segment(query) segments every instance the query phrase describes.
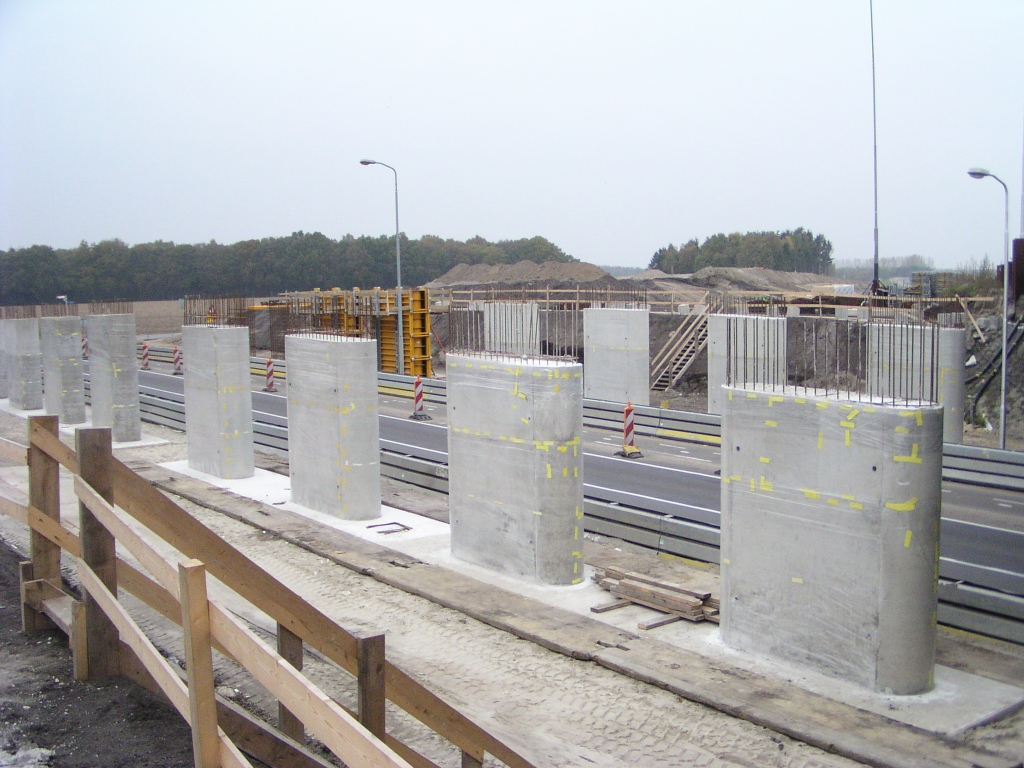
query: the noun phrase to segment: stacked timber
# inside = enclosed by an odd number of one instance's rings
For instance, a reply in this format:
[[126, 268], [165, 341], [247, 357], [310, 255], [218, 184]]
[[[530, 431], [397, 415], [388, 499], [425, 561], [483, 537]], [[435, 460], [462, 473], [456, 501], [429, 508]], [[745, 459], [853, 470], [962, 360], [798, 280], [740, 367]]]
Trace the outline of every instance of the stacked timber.
[[639, 623], [639, 629], [650, 629], [680, 620], [695, 622], [707, 620], [715, 623], [719, 621], [719, 598], [710, 591], [633, 572], [628, 572], [614, 567], [596, 568], [594, 579], [598, 585], [616, 597], [615, 601], [604, 605], [592, 607], [591, 612], [600, 613], [635, 604], [645, 606], [666, 615], [657, 619]]

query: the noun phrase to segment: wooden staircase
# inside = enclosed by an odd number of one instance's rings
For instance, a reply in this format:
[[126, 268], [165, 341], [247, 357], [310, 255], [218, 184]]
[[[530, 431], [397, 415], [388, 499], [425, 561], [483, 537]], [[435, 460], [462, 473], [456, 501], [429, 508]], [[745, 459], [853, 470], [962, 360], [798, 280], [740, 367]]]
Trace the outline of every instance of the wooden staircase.
[[650, 371], [651, 389], [657, 391], [665, 391], [679, 382], [685, 375], [702, 351], [706, 349], [708, 342], [708, 313], [689, 315], [672, 335], [652, 362]]

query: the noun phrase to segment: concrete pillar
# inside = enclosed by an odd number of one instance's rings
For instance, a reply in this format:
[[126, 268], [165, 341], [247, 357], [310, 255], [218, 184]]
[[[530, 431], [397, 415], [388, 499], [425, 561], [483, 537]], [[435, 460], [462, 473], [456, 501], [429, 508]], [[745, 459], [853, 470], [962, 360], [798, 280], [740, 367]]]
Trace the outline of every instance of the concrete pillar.
[[34, 318], [7, 320], [7, 360], [9, 405], [20, 410], [34, 410], [43, 408], [42, 371], [42, 356], [40, 348], [38, 319]]
[[708, 319], [708, 413], [721, 414], [723, 406], [721, 388], [725, 384], [746, 383], [785, 382], [787, 373], [787, 321], [785, 317], [774, 317], [743, 315], [711, 315]]
[[43, 360], [44, 405], [48, 414], [58, 416], [62, 424], [80, 424], [86, 421], [83, 374], [81, 351], [82, 319], [76, 316], [63, 317], [44, 317], [39, 320], [40, 330], [40, 344]]
[[534, 302], [485, 302], [483, 306], [484, 347], [486, 351], [506, 353], [513, 355], [540, 355], [540, 324], [539, 305]]
[[186, 362], [184, 386], [188, 463], [191, 468], [224, 479], [248, 478], [254, 476], [254, 454], [252, 432], [252, 411], [248, 329], [243, 327], [211, 326], [182, 326], [183, 357]]
[[288, 437], [292, 501], [308, 508], [349, 520], [370, 520], [381, 516], [379, 421], [376, 354], [376, 341], [327, 336], [285, 336], [285, 346], [288, 365]]
[[0, 399], [4, 399], [9, 397], [9, 363], [7, 355], [9, 325], [9, 321], [4, 319], [0, 319]]
[[87, 319], [92, 426], [97, 427], [111, 427], [113, 442], [133, 442], [141, 439], [141, 425], [139, 402], [138, 366], [136, 350], [135, 314], [90, 315]]
[[[868, 347], [868, 381], [873, 392], [884, 397], [919, 399], [936, 398], [945, 410], [943, 433], [945, 442], [962, 443], [965, 402], [966, 331], [962, 329], [892, 323], [876, 323], [869, 326]], [[937, 389], [932, 391], [932, 374], [936, 376]], [[935, 353], [939, 359], [933, 360]]]
[[488, 358], [448, 355], [449, 491], [452, 554], [460, 559], [525, 580], [553, 585], [578, 583], [583, 577], [582, 543], [583, 535], [582, 365], [560, 361], [503, 357]]
[[645, 309], [584, 309], [584, 397], [621, 403], [629, 401], [636, 405], [649, 406], [650, 382], [649, 312]]
[[942, 452], [942, 412], [938, 406], [909, 408], [726, 388], [722, 424], [722, 638], [728, 645], [750, 652], [769, 654], [884, 693], [915, 694], [931, 689], [934, 660]]
[[965, 402], [966, 346], [967, 335], [965, 329], [951, 328], [940, 328], [939, 332], [938, 349], [938, 373], [939, 401], [944, 410], [943, 442], [959, 444], [963, 442]]

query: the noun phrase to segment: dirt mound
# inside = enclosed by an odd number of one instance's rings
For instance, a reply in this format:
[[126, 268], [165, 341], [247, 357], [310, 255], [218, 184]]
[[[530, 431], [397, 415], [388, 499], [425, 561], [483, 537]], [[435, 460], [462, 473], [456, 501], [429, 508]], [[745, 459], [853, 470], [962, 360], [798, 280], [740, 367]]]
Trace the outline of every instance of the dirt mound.
[[428, 287], [467, 285], [478, 285], [494, 283], [518, 283], [556, 281], [592, 282], [608, 277], [608, 273], [599, 267], [585, 262], [546, 262], [540, 265], [530, 261], [521, 261], [514, 264], [499, 264], [495, 265], [481, 264], [459, 264], [445, 274], [428, 284]]
[[713, 288], [717, 290], [805, 292], [824, 285], [832, 285], [837, 282], [834, 277], [798, 272], [787, 272], [758, 268], [726, 268], [706, 267], [693, 274], [688, 282], [706, 288]]

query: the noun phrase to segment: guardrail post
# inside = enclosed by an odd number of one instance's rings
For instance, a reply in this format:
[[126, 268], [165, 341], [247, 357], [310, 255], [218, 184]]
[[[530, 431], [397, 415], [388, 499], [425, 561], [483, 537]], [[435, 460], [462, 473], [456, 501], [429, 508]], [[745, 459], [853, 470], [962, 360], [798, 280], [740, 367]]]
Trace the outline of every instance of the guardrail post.
[[[301, 671], [303, 667], [303, 640], [279, 622], [277, 628], [277, 651], [281, 657], [297, 670]], [[279, 702], [278, 706], [279, 720], [279, 730], [285, 735], [301, 744], [305, 743], [305, 730], [302, 721], [292, 713], [289, 709]]]
[[[59, 463], [32, 442], [32, 434], [36, 429], [58, 435], [58, 416], [37, 416], [28, 418], [29, 447], [27, 454], [29, 477], [29, 504], [59, 523], [60, 519], [59, 480]], [[30, 552], [31, 562], [24, 564], [21, 570], [22, 580], [45, 579], [59, 587], [61, 583], [60, 561], [61, 551], [60, 547], [43, 536], [32, 528], [30, 534]], [[28, 632], [52, 628], [53, 624], [44, 614], [23, 603], [22, 610], [23, 631]]]
[[358, 713], [360, 723], [379, 739], [383, 740], [385, 735], [385, 634], [358, 638]]
[[[95, 679], [120, 673], [120, 641], [117, 629], [88, 591], [84, 593], [88, 678]], [[80, 476], [105, 500], [113, 505], [113, 463], [111, 430], [107, 428], [76, 429], [76, 450], [78, 455]], [[84, 503], [79, 503], [81, 557], [113, 595], [117, 595], [115, 538], [96, 518]]]
[[220, 768], [220, 745], [217, 720], [217, 708], [212, 659], [209, 609], [206, 584], [206, 572], [203, 562], [193, 559], [179, 564], [179, 578], [184, 648], [189, 694], [189, 718], [192, 730], [192, 741], [196, 768]]

